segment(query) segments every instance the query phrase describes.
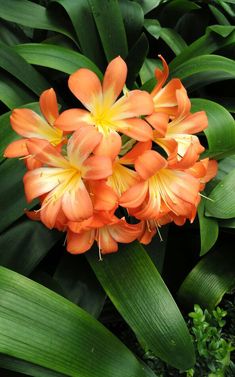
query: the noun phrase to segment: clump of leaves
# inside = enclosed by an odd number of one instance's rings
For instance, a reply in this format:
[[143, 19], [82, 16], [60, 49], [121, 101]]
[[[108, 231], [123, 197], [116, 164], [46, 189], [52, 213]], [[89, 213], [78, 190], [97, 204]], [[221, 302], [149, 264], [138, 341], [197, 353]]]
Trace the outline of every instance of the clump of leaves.
[[226, 323], [225, 319], [227, 312], [219, 307], [218, 307], [210, 313], [206, 310], [202, 310], [199, 305], [194, 305], [194, 312], [189, 313], [189, 317], [191, 318], [191, 332], [193, 335], [197, 358], [195, 368], [191, 369], [186, 373], [188, 377], [194, 376], [195, 377], [199, 377], [207, 375], [209, 377], [224, 377], [226, 369], [230, 364], [230, 353], [235, 349], [232, 345], [232, 342], [225, 339], [223, 335], [223, 329]]

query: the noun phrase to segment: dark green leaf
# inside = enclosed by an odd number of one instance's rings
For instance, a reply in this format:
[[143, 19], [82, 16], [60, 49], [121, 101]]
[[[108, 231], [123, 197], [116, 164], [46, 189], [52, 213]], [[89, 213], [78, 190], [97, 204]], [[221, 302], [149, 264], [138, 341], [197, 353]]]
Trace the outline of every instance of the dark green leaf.
[[45, 7], [27, 0], [12, 0], [9, 2], [0, 2], [0, 14], [2, 19], [9, 21], [32, 28], [44, 29], [49, 30], [55, 31], [63, 34], [71, 38], [71, 39], [75, 39], [72, 33], [68, 28], [64, 27], [62, 19], [52, 17]]
[[49, 251], [63, 235], [56, 231], [47, 229], [44, 225], [39, 222], [26, 219], [24, 219], [17, 223], [0, 235], [0, 265], [7, 267], [15, 271], [25, 275], [29, 275]]
[[47, 67], [55, 69], [70, 74], [80, 68], [87, 68], [93, 71], [100, 77], [103, 77], [100, 71], [95, 64], [83, 55], [71, 50], [60, 46], [47, 44], [25, 44], [23, 45], [19, 45], [15, 47], [15, 51], [25, 59], [28, 63]]
[[129, 48], [130, 47], [137, 42], [136, 41], [140, 36], [143, 27], [144, 21], [144, 14], [142, 9], [140, 5], [135, 2], [128, 0], [119, 0], [120, 9], [122, 14], [124, 24], [128, 41]]
[[156, 8], [160, 5], [166, 1], [167, 0], [134, 0], [140, 4], [144, 12], [144, 14], [146, 14], [152, 10]]
[[235, 79], [235, 61], [221, 56], [213, 55], [204, 55], [192, 58], [177, 66], [177, 68], [171, 69], [171, 77], [177, 77], [181, 79], [188, 90], [189, 89], [194, 90], [207, 85], [214, 82], [232, 79]]
[[234, 272], [235, 254], [233, 248], [229, 245], [224, 243], [222, 247], [214, 251], [209, 253], [196, 265], [183, 282], [179, 290], [178, 295], [183, 304], [188, 307], [192, 307], [196, 303], [205, 308], [212, 309], [220, 302], [224, 294], [230, 290], [235, 284], [235, 270]]
[[215, 243], [218, 237], [219, 227], [218, 228], [218, 223], [216, 220], [206, 217], [204, 211], [205, 213], [205, 207], [206, 199], [202, 198], [200, 204], [198, 208], [198, 214], [200, 227], [200, 231], [201, 247], [200, 254], [201, 256], [207, 253], [212, 247]]
[[235, 187], [235, 169], [229, 172], [218, 184], [211, 192], [209, 196], [211, 200], [207, 202], [205, 207], [207, 215], [223, 219], [227, 219], [235, 217], [235, 197], [234, 193]]
[[72, 377], [128, 377], [132, 376], [139, 377], [154, 376], [151, 372], [143, 367], [129, 350], [113, 335], [91, 316], [63, 297], [32, 281], [14, 272], [0, 267], [0, 298], [1, 302], [0, 309], [0, 352], [21, 359]]
[[88, 312], [94, 317], [98, 317], [103, 307], [106, 295], [101, 286], [94, 273], [86, 260], [83, 256], [74, 256], [68, 253], [66, 253], [61, 259], [60, 263], [57, 268], [54, 275], [54, 279], [62, 286], [67, 298], [84, 309]]
[[208, 100], [202, 99], [193, 99], [191, 100], [193, 107], [193, 112], [201, 110], [205, 110], [207, 114], [209, 123], [208, 128], [204, 131], [206, 135], [209, 146], [209, 148], [205, 153], [204, 151], [203, 157], [212, 157], [216, 159], [220, 159], [235, 153], [235, 124], [234, 120], [227, 110], [220, 105], [214, 102]]
[[106, 292], [123, 317], [133, 330], [144, 348], [151, 351], [171, 365], [183, 370], [191, 367], [194, 362], [194, 352], [190, 337], [186, 325], [180, 312], [156, 268], [143, 248], [137, 241], [129, 245], [120, 246], [118, 253], [111, 255], [106, 255], [102, 262], [98, 261], [98, 254], [90, 251], [87, 255], [88, 260]]
[[120, 8], [117, 0], [110, 0], [101, 8], [100, 0], [88, 0], [90, 4], [95, 21], [97, 27], [107, 60], [109, 61], [111, 60], [119, 55], [123, 58], [126, 58], [128, 51], [127, 40], [123, 21]]
[[209, 7], [216, 20], [219, 23], [217, 24], [224, 25], [230, 25], [229, 21], [228, 20], [225, 16], [218, 8], [214, 6], [209, 4]]
[[148, 41], [144, 33], [142, 33], [140, 37], [130, 51], [128, 55], [126, 60], [128, 67], [127, 87], [131, 89], [137, 76], [143, 64], [147, 54], [149, 45], [148, 46]]
[[[4, 71], [4, 75], [1, 71], [0, 74], [0, 101], [1, 101], [10, 109], [23, 105], [25, 103], [32, 102], [30, 101], [36, 100], [36, 96], [21, 84], [12, 78], [12, 76], [8, 75]], [[0, 134], [1, 132], [1, 126], [0, 128]], [[1, 147], [0, 145], [0, 149], [1, 151]]]

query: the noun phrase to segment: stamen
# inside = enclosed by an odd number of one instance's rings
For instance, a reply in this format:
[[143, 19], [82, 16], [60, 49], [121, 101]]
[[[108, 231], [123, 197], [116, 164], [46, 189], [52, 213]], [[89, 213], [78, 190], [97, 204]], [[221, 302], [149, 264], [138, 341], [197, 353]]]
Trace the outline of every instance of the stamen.
[[19, 160], [22, 160], [27, 159], [33, 157], [35, 157], [35, 155], [32, 155], [30, 154], [26, 156], [19, 157]]
[[98, 232], [98, 249], [99, 257], [99, 261], [103, 261], [102, 255], [101, 252], [102, 250], [100, 246], [100, 234], [99, 230], [97, 230]]
[[200, 193], [198, 194], [205, 199], [210, 200], [208, 201], [214, 202], [214, 200]]

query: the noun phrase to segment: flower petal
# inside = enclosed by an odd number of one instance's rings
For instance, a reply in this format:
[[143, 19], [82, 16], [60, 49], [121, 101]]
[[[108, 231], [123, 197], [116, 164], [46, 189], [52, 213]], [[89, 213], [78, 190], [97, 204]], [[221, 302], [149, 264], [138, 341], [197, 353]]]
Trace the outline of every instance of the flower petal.
[[29, 109], [14, 109], [10, 118], [11, 125], [15, 132], [24, 137], [28, 138], [35, 137], [44, 138], [48, 135], [53, 135], [54, 131], [37, 113]]
[[112, 107], [112, 112], [118, 114], [112, 118], [114, 120], [118, 120], [136, 117], [143, 115], [148, 115], [152, 114], [154, 108], [153, 105], [153, 101], [151, 96], [148, 92], [139, 90], [132, 90], [125, 95], [120, 98]]
[[70, 168], [70, 165], [68, 161], [58, 152], [57, 148], [53, 147], [50, 143], [45, 140], [39, 139], [28, 139], [27, 142], [27, 147], [30, 155], [31, 155], [36, 159], [42, 163], [51, 166], [65, 169]]
[[71, 182], [70, 185], [63, 194], [62, 201], [62, 208], [67, 218], [72, 221], [79, 221], [87, 219], [93, 215], [93, 207], [91, 199], [87, 190], [84, 184], [81, 179], [75, 178], [74, 182]]
[[152, 93], [153, 96], [160, 90], [166, 81], [168, 77], [169, 73], [169, 69], [167, 64], [164, 58], [160, 55], [157, 56], [162, 60], [163, 70], [162, 70], [158, 68], [155, 69], [155, 76], [157, 80], [157, 84], [153, 90]]
[[26, 143], [26, 141], [25, 139], [22, 139], [14, 141], [8, 145], [4, 152], [4, 157], [9, 158], [19, 157], [26, 156], [29, 154]]
[[152, 141], [151, 140], [144, 142], [140, 142], [136, 143], [134, 147], [127, 153], [122, 157], [119, 159], [119, 163], [121, 164], [125, 164], [129, 165], [130, 164], [134, 164], [137, 158], [147, 150], [150, 150], [152, 146]]
[[110, 187], [107, 185], [105, 181], [89, 181], [89, 190], [93, 204], [94, 208], [94, 210], [101, 211], [110, 211], [115, 209], [118, 205], [118, 197], [114, 190]]
[[104, 75], [103, 84], [103, 95], [105, 104], [111, 106], [115, 101], [121, 92], [124, 86], [126, 80], [127, 72], [127, 66], [124, 60], [119, 56], [118, 57], [114, 59], [109, 63], [105, 73]]
[[[42, 208], [40, 211], [40, 218], [42, 222], [45, 225], [50, 229], [54, 228], [57, 220], [58, 215], [61, 210], [61, 204], [62, 200], [60, 197], [58, 200], [54, 201], [47, 201], [47, 196], [42, 203]], [[50, 192], [49, 197], [51, 197], [51, 193]]]
[[123, 219], [122, 219], [116, 224], [110, 225], [109, 227], [109, 231], [113, 239], [118, 242], [123, 243], [129, 243], [133, 241], [140, 236], [141, 228], [140, 222], [139, 224], [129, 224]]
[[67, 251], [73, 254], [80, 254], [85, 252], [90, 249], [94, 241], [95, 232], [92, 228], [79, 234], [77, 233], [73, 233], [72, 231], [68, 230], [67, 235]]
[[122, 141], [120, 135], [115, 131], [111, 131], [107, 134], [103, 134], [103, 136], [98, 146], [94, 149], [94, 154], [102, 156], [110, 157], [113, 161], [115, 159], [120, 151], [122, 143]]
[[62, 112], [56, 120], [54, 124], [54, 126], [60, 129], [68, 132], [77, 130], [81, 127], [91, 124], [89, 112], [87, 110], [79, 109], [70, 109], [63, 112]]
[[92, 156], [87, 159], [84, 163], [82, 169], [82, 176], [84, 179], [91, 180], [98, 180], [106, 178], [111, 175], [112, 175], [112, 162], [110, 158], [109, 157], [101, 156]]
[[157, 137], [161, 137], [161, 138], [165, 136], [167, 131], [169, 119], [169, 115], [165, 113], [160, 113], [160, 112], [158, 113], [154, 113], [151, 115], [146, 117], [147, 122], [155, 129], [154, 132], [156, 136]]
[[199, 132], [207, 128], [208, 124], [208, 119], [205, 112], [204, 111], [200, 111], [190, 115], [183, 119], [175, 119], [171, 122], [169, 124], [169, 128], [168, 133], [171, 134], [194, 134]]
[[52, 126], [59, 115], [57, 100], [55, 92], [51, 87], [51, 89], [45, 90], [41, 95], [39, 101], [41, 111], [43, 115], [49, 124]]
[[96, 239], [98, 246], [102, 254], [106, 254], [118, 251], [118, 246], [117, 242], [113, 239], [109, 232], [109, 228], [106, 226], [105, 226], [99, 229], [98, 237]]
[[163, 168], [167, 165], [167, 161], [158, 153], [152, 150], [148, 150], [138, 157], [135, 164], [135, 168], [138, 173], [141, 177], [141, 178], [145, 180], [149, 178], [154, 175], [157, 171]]
[[174, 116], [177, 114], [178, 108], [178, 104], [176, 96], [176, 90], [180, 89], [185, 91], [184, 87], [179, 79], [172, 79], [164, 88], [160, 89], [160, 91], [154, 95], [153, 94], [154, 110], [156, 112], [162, 112], [166, 113], [170, 116]]
[[81, 68], [70, 76], [68, 81], [68, 85], [71, 91], [87, 109], [92, 110], [94, 101], [102, 98], [102, 89], [100, 81], [97, 75], [93, 72], [85, 68]]
[[153, 131], [151, 127], [143, 120], [139, 118], [131, 118], [133, 119], [128, 119], [118, 122], [117, 121], [117, 125], [118, 131], [119, 131], [126, 135], [139, 141], [147, 141], [152, 139], [153, 137]]
[[121, 197], [119, 201], [120, 205], [126, 208], [135, 208], [141, 205], [143, 202], [146, 196], [148, 189], [148, 183], [145, 181], [141, 182], [140, 182], [133, 186], [124, 193]]
[[68, 142], [67, 148], [67, 152], [69, 160], [71, 164], [79, 169], [83, 163], [93, 151], [100, 142], [102, 138], [101, 132], [100, 134], [95, 127], [91, 126], [87, 126], [85, 127], [81, 127], [80, 129], [73, 133]]

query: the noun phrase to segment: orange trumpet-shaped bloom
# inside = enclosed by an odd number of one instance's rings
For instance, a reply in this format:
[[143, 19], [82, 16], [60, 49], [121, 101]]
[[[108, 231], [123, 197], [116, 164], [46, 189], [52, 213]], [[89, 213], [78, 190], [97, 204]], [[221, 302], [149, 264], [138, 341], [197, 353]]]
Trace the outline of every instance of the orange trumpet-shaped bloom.
[[150, 150], [143, 153], [136, 161], [135, 168], [142, 179], [141, 181], [126, 191], [122, 196], [120, 200], [120, 204], [128, 209], [130, 213], [140, 219], [158, 219], [172, 211], [176, 216], [181, 216], [188, 218], [192, 221], [195, 216], [195, 209], [200, 199], [198, 194], [200, 185], [200, 180], [188, 172], [174, 168], [173, 170], [166, 160], [157, 152]]
[[169, 69], [167, 64], [163, 57], [160, 54], [159, 56], [162, 61], [163, 67], [163, 71], [156, 67], [155, 74], [157, 81], [157, 83], [153, 90], [152, 89], [151, 95], [153, 99], [154, 105], [154, 111], [156, 112], [165, 113], [172, 117], [177, 114], [178, 105], [176, 95], [176, 91], [179, 90], [184, 92], [185, 90], [180, 80], [176, 78], [170, 80], [168, 84], [164, 85], [169, 75]]
[[146, 92], [139, 90], [130, 91], [118, 99], [117, 99], [123, 89], [127, 74], [127, 65], [121, 57], [117, 57], [110, 62], [106, 70], [102, 84], [94, 72], [84, 68], [78, 70], [70, 76], [68, 84], [71, 91], [79, 100], [84, 105], [87, 110], [79, 109], [72, 109], [64, 111], [59, 117], [56, 122], [56, 126], [65, 131], [73, 131], [84, 125], [90, 125], [94, 126], [96, 130], [102, 134], [102, 140], [93, 153], [104, 155], [108, 155], [113, 158], [117, 156], [121, 146], [121, 140], [119, 132], [140, 141], [146, 141], [152, 139], [152, 129], [143, 119], [139, 118], [142, 115], [150, 115], [153, 111], [153, 102], [151, 96]]
[[26, 142], [29, 153], [45, 166], [27, 172], [24, 177], [24, 181], [26, 197], [29, 202], [35, 198], [45, 195], [40, 211], [44, 224], [50, 228], [54, 227], [56, 220], [58, 214], [62, 211], [67, 218], [72, 221], [79, 221], [88, 218], [93, 215], [93, 204], [85, 184], [86, 180], [101, 180], [106, 178], [112, 174], [112, 165], [111, 161], [108, 157], [100, 156], [90, 156], [94, 149], [100, 141], [101, 135], [91, 127], [83, 127], [72, 135], [67, 144], [67, 157], [62, 156], [51, 144], [42, 140], [34, 139], [30, 139]]
[[114, 215], [109, 213], [100, 212], [94, 214], [94, 216], [89, 219], [79, 223], [73, 222], [68, 222], [67, 243], [67, 249], [70, 253], [75, 254], [83, 253], [91, 248], [95, 240], [97, 242], [99, 249], [100, 259], [102, 254], [112, 253], [118, 251], [118, 243], [129, 243], [138, 238], [141, 230], [141, 224], [128, 224], [123, 217], [121, 220]]
[[[4, 156], [10, 158], [28, 156], [27, 141], [28, 138], [37, 138], [46, 140], [54, 146], [60, 145], [64, 139], [62, 131], [54, 126], [55, 121], [59, 115], [56, 95], [53, 89], [51, 88], [42, 93], [39, 100], [40, 109], [43, 117], [38, 114], [34, 111], [26, 108], [18, 109], [14, 109], [10, 118], [11, 125], [15, 132], [24, 138], [17, 140], [8, 145], [4, 153]], [[29, 169], [40, 166], [33, 158], [27, 158], [26, 163]]]

